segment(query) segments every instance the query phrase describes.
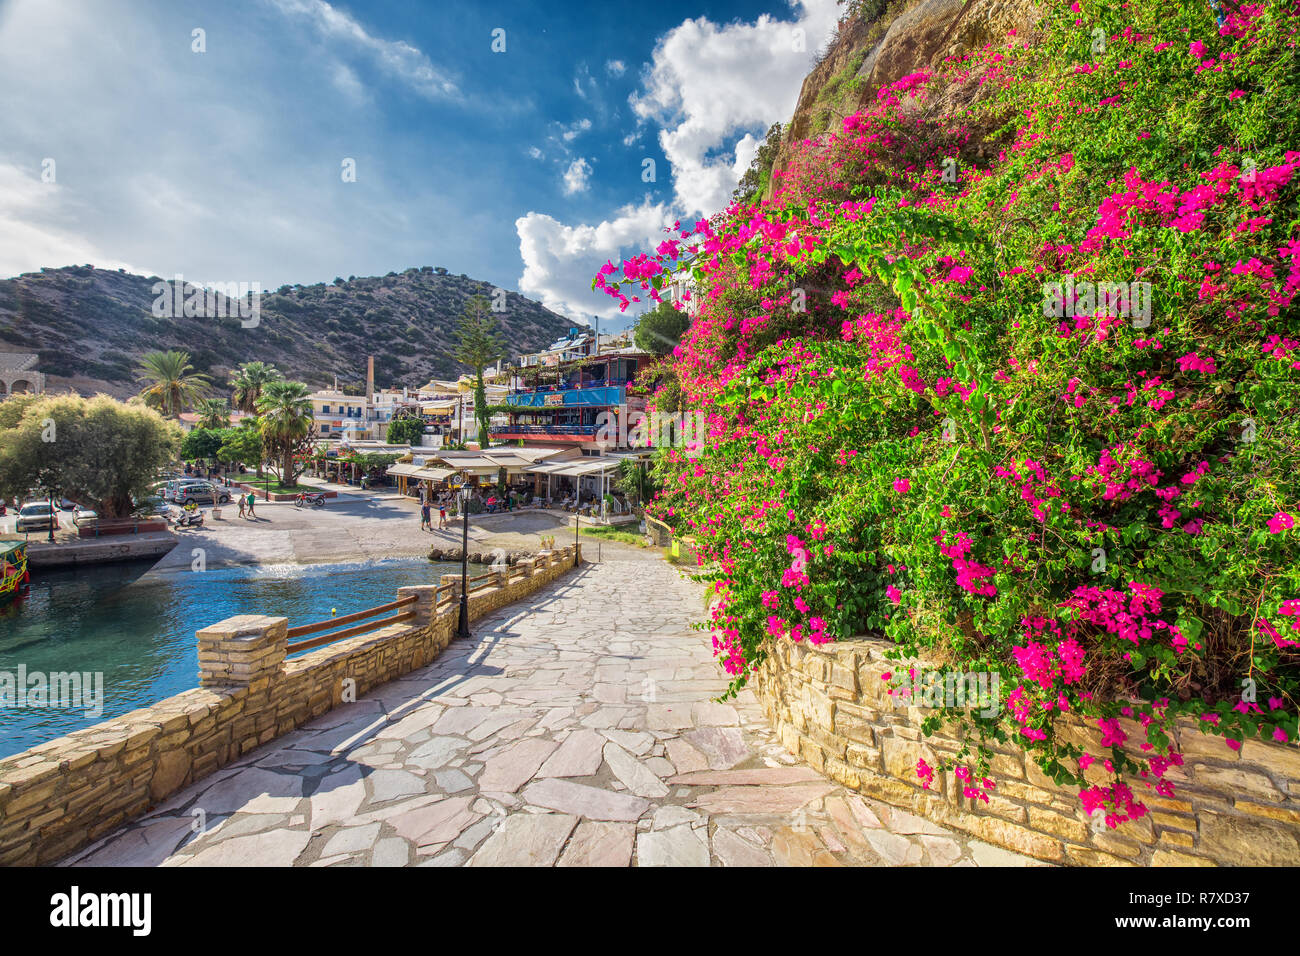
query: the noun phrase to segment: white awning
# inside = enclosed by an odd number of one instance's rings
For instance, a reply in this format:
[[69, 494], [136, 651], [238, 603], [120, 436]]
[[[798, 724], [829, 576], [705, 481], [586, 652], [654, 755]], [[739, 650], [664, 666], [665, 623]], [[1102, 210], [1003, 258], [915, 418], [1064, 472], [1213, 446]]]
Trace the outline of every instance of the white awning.
[[558, 462], [541, 463], [527, 467], [524, 471], [530, 473], [559, 476], [576, 477], [605, 473], [616, 470], [620, 460], [603, 457], [589, 456], [581, 458]]

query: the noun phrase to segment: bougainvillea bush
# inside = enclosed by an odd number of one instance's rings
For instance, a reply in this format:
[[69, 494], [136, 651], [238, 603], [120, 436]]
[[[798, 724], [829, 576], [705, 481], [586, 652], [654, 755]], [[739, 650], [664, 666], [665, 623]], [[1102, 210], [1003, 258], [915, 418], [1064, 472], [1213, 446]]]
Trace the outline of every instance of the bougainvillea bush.
[[[1172, 721], [1188, 717], [1235, 749], [1247, 738], [1295, 742], [1300, 663], [1300, 267], [1296, 198], [1300, 191], [1300, 3], [1222, 4], [1222, 27], [1207, 3], [1078, 2], [1053, 8], [1031, 43], [1018, 35], [879, 89], [875, 102], [823, 137], [797, 145], [766, 199], [675, 230], [657, 249], [604, 268], [595, 283], [625, 303], [654, 298], [673, 275], [693, 274], [698, 315], [672, 359], [683, 405], [706, 412], [709, 438], [700, 449], [663, 449], [657, 465], [664, 488], [651, 512], [695, 538], [717, 598], [708, 628], [736, 692], [779, 640], [822, 642], [876, 632], [948, 669], [999, 674], [1001, 705], [993, 716], [948, 706], [926, 720], [962, 720], [972, 743], [951, 768], [975, 798], [994, 786], [983, 743], [1017, 741], [1060, 784], [1077, 784], [1088, 812], [1103, 811], [1110, 826], [1144, 814], [1147, 789], [1171, 794]], [[1100, 752], [1090, 754], [1058, 732], [1067, 712], [1099, 729]], [[917, 766], [923, 785], [937, 768]]]

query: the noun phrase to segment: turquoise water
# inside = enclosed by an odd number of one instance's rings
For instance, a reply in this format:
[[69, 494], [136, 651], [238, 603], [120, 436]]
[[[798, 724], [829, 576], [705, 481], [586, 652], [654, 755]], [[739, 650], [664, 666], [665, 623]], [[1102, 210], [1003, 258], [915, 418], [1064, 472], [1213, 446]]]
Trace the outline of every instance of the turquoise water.
[[151, 562], [95, 566], [64, 570], [33, 569], [30, 594], [0, 611], [0, 679], [24, 665], [28, 675], [78, 671], [103, 674], [103, 715], [87, 718], [84, 708], [0, 707], [0, 756], [10, 755], [69, 732], [152, 703], [197, 686], [196, 630], [238, 613], [263, 613], [288, 617], [291, 627], [330, 617], [332, 608], [340, 616], [395, 600], [398, 586], [437, 583], [441, 573], [458, 572], [460, 567], [414, 558], [370, 563], [211, 569], [201, 572], [148, 573]]

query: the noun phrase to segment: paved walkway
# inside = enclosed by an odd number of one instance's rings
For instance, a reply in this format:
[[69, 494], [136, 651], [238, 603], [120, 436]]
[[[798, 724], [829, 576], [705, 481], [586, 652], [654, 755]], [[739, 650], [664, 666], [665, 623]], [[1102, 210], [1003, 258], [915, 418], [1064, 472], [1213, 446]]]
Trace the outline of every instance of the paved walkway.
[[779, 746], [750, 692], [732, 704], [713, 701], [726, 688], [703, 635], [687, 626], [703, 614], [702, 591], [666, 563], [648, 556], [587, 566], [541, 595], [476, 622], [474, 641], [451, 645], [436, 662], [257, 750], [65, 862], [92, 865], [563, 865], [1022, 865], [1033, 862], [846, 790], [799, 763]]

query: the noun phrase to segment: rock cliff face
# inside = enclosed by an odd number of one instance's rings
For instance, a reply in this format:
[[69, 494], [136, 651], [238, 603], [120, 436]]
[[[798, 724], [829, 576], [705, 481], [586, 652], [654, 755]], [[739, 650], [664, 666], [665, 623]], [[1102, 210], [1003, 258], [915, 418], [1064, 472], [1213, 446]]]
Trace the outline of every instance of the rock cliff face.
[[792, 144], [821, 134], [874, 99], [878, 89], [908, 74], [933, 67], [944, 59], [999, 41], [1013, 28], [1031, 42], [1043, 9], [1029, 0], [896, 0], [881, 12], [867, 15], [856, 10], [845, 17], [824, 59], [805, 78], [796, 109], [775, 162], [777, 170], [784, 166]]

